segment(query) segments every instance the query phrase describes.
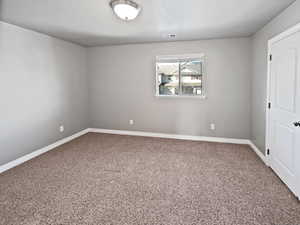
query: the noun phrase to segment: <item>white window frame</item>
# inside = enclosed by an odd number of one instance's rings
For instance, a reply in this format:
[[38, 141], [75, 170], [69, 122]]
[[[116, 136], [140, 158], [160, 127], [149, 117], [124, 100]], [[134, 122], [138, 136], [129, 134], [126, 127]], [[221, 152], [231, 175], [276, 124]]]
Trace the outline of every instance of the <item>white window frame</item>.
[[[206, 66], [206, 59], [205, 54], [200, 53], [202, 54], [193, 54], [173, 55], [164, 55], [156, 56], [155, 67], [156, 74], [155, 77], [156, 77], [155, 82], [155, 95], [156, 97], [167, 98], [188, 98], [203, 99], [207, 99], [207, 85]], [[159, 77], [158, 71], [157, 64], [159, 61], [178, 60], [178, 61], [185, 60], [189, 60], [191, 59], [195, 59], [199, 60], [200, 59], [202, 63], [202, 95], [181, 95], [183, 94], [177, 95], [163, 95], [159, 94], [159, 82], [158, 75]]]

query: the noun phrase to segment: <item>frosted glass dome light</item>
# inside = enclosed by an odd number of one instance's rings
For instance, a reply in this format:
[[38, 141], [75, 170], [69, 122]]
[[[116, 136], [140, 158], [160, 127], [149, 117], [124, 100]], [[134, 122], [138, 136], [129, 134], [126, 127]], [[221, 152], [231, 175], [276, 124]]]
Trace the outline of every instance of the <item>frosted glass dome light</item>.
[[112, 8], [114, 12], [120, 19], [128, 21], [131, 20], [135, 19], [138, 15], [140, 11], [140, 8], [138, 4], [130, 0], [113, 0], [109, 3]]

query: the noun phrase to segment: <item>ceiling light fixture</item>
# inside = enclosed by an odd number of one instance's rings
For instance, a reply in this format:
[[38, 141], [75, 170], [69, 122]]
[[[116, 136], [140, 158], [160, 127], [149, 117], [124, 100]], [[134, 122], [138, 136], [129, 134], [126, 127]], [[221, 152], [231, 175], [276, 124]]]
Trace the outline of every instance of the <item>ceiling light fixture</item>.
[[114, 12], [120, 19], [128, 21], [131, 20], [135, 19], [138, 15], [141, 9], [139, 5], [136, 3], [130, 0], [112, 0], [110, 3], [110, 5]]

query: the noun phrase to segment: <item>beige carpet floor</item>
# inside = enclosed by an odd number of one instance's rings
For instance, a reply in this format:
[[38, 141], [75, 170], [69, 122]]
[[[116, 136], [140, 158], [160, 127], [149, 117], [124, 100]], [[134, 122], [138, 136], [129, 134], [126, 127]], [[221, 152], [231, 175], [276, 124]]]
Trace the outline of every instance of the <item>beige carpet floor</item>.
[[0, 175], [0, 225], [11, 225], [131, 225], [215, 225], [222, 224], [242, 225], [246, 224], [265, 225], [295, 225], [300, 224], [300, 204], [287, 188], [273, 172], [265, 166], [252, 150], [248, 146], [151, 138], [89, 133]]

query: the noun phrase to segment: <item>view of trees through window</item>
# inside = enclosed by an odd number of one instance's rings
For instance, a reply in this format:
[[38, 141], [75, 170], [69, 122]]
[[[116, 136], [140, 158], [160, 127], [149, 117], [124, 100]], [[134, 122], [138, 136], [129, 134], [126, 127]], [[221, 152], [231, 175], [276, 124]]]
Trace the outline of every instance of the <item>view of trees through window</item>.
[[181, 60], [175, 59], [177, 60], [173, 60], [157, 61], [157, 76], [158, 94], [162, 96], [182, 95], [193, 96], [202, 96], [203, 94], [203, 60], [199, 59], [179, 59]]

